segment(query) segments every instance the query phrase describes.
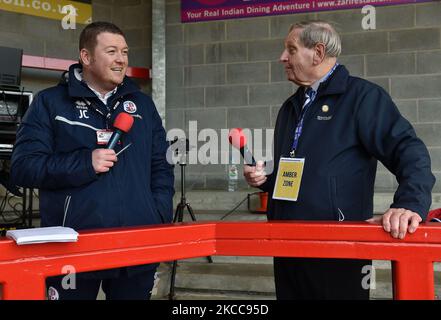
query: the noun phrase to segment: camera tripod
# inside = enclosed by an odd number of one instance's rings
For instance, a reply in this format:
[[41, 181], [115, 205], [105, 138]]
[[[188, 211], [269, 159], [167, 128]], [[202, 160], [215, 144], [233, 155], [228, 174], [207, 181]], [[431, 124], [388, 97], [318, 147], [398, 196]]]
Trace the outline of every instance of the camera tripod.
[[[181, 195], [180, 202], [177, 206], [175, 214], [173, 219], [173, 223], [179, 222], [183, 221], [184, 210], [187, 209], [193, 222], [197, 220], [196, 219], [193, 210], [190, 205], [186, 200], [185, 191], [185, 170], [186, 162], [180, 162], [179, 164], [181, 168]], [[173, 263], [171, 277], [169, 296], [169, 300], [174, 300], [175, 296], [175, 283], [177, 264], [177, 259]], [[213, 262], [211, 257], [207, 255], [207, 259], [209, 263]]]

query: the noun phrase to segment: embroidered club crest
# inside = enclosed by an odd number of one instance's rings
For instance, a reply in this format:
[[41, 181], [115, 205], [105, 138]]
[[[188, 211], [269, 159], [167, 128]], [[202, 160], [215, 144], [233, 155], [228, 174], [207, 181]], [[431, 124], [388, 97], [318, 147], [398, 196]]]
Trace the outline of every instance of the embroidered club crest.
[[51, 285], [48, 289], [48, 293], [47, 291], [48, 296], [48, 300], [59, 300], [59, 295], [58, 291], [53, 287]]
[[124, 109], [127, 113], [135, 113], [137, 110], [136, 104], [134, 102], [130, 101], [125, 101], [123, 105]]

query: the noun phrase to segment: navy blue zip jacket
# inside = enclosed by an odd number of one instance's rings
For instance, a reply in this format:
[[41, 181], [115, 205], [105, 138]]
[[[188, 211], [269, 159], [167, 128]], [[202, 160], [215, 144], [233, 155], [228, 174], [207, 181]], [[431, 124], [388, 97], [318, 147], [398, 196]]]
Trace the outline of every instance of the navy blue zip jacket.
[[[381, 87], [362, 79], [350, 76], [346, 68], [340, 64], [328, 80], [320, 84], [316, 98], [305, 114], [303, 129], [296, 152], [296, 157], [305, 159], [304, 170], [297, 202], [270, 199], [268, 213], [269, 219], [286, 220], [344, 220], [361, 221], [371, 218], [373, 214], [374, 184], [378, 159], [395, 175], [399, 184], [391, 208], [406, 208], [419, 214], [424, 220], [431, 205], [431, 192], [435, 179], [431, 171], [430, 157], [424, 143], [417, 137], [410, 123], [402, 117], [390, 97]], [[288, 157], [292, 147], [294, 131], [299, 117], [304, 95], [304, 88], [299, 88], [296, 93], [283, 104], [279, 112], [274, 133], [274, 170], [265, 183], [261, 186], [262, 190], [270, 192], [271, 199], [280, 156]]]
[[[12, 182], [20, 186], [38, 188], [40, 193], [41, 226], [68, 226], [77, 230], [159, 224], [171, 222], [173, 213], [174, 176], [172, 166], [166, 161], [166, 136], [161, 119], [150, 97], [140, 92], [139, 88], [127, 76], [105, 106], [79, 77], [80, 64], [71, 67], [58, 86], [41, 91], [35, 99], [26, 114], [17, 132], [17, 137], [12, 156], [11, 175]], [[134, 124], [130, 131], [122, 137], [121, 142], [115, 148], [116, 152], [131, 143], [129, 147], [120, 154], [116, 163], [107, 173], [96, 174], [92, 165], [92, 150], [103, 146], [97, 145], [97, 130], [111, 128], [115, 118], [120, 112], [126, 112], [134, 116]]]

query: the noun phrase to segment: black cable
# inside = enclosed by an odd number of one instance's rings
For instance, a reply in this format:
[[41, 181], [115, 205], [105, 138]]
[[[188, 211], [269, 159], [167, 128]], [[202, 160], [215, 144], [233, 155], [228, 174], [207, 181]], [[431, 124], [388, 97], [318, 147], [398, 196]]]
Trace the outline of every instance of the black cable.
[[15, 121], [17, 122], [21, 122], [21, 117], [23, 116], [22, 107], [24, 92], [25, 87], [23, 85], [21, 92], [21, 93], [18, 104], [16, 113], [16, 117]]
[[13, 209], [13, 213], [20, 219], [22, 218], [22, 207], [21, 209], [17, 209], [17, 206], [23, 206], [23, 204], [22, 202], [18, 202], [14, 204], [11, 204], [11, 200], [15, 197], [14, 196], [10, 196], [8, 200], [8, 202], [9, 206]]
[[3, 100], [5, 104], [5, 107], [11, 121], [14, 121], [13, 115], [11, 114], [9, 106], [6, 99], [6, 94], [4, 90], [2, 92], [3, 96]]
[[10, 121], [16, 122], [22, 119], [18, 119], [21, 118], [20, 111], [22, 106], [24, 93], [25, 87], [22, 87], [19, 97], [19, 99], [17, 103], [17, 107], [14, 114], [11, 113], [11, 110], [6, 98], [6, 94], [5, 90], [2, 90], [2, 95], [6, 110], [8, 115], [10, 119]]
[[225, 219], [227, 217], [235, 211], [241, 204], [247, 200], [249, 196], [260, 193], [261, 192], [255, 192], [250, 194], [249, 194], [239, 203], [232, 209], [221, 218], [219, 219], [221, 220]]
[[[3, 199], [1, 204], [0, 205], [0, 214], [4, 222], [10, 224], [10, 223], [14, 224], [20, 221], [21, 221], [22, 217], [21, 216], [17, 214], [16, 210], [14, 207], [18, 204], [14, 205], [11, 205], [10, 200], [13, 196], [10, 196], [9, 195], [11, 193], [10, 192], [6, 190], [5, 196]], [[13, 208], [13, 211], [12, 212], [18, 217], [9, 221], [5, 216], [6, 211], [4, 211], [6, 206], [6, 202], [7, 203]], [[8, 200], [8, 196], [9, 196], [9, 198]], [[10, 212], [12, 211], [7, 211]]]
[[1, 204], [0, 205], [0, 214], [3, 218], [3, 214], [6, 204], [6, 202], [7, 190], [5, 196], [3, 199]]

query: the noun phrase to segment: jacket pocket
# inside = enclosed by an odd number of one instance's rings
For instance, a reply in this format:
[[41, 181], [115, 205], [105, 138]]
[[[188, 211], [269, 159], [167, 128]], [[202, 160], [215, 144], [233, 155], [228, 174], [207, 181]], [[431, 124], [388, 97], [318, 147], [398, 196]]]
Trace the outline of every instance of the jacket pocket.
[[162, 224], [166, 223], [164, 218], [157, 208], [156, 205], [155, 201], [152, 194], [148, 192], [147, 201], [152, 213], [155, 217], [153, 217], [156, 221], [158, 217], [159, 219], [158, 223]]
[[330, 181], [332, 205], [335, 220], [342, 221], [365, 221], [369, 216], [368, 212], [371, 211], [366, 204], [365, 184], [367, 180], [366, 175], [362, 172], [357, 172], [355, 173], [331, 177]]

